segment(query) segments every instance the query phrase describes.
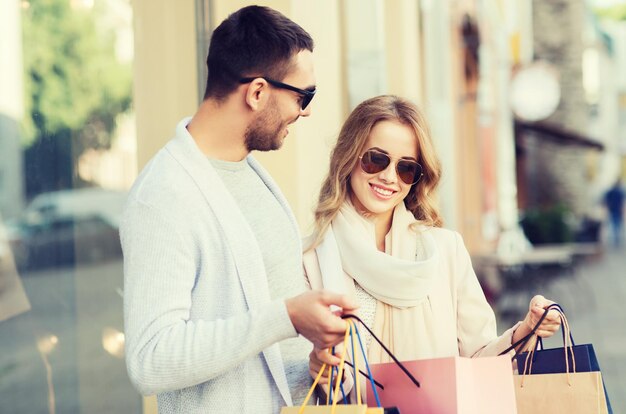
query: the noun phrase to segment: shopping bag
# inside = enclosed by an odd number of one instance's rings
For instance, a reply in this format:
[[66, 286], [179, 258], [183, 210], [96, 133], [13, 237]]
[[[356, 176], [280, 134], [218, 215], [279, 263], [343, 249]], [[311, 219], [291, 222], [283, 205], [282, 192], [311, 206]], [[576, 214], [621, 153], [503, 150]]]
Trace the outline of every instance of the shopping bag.
[[544, 412], [552, 414], [583, 414], [608, 413], [606, 402], [602, 385], [601, 372], [573, 372], [568, 373], [520, 375], [514, 377], [518, 414], [524, 414]]
[[[329, 387], [333, 392], [329, 393], [329, 400], [327, 400], [326, 405], [311, 406], [307, 405], [309, 400], [326, 368], [326, 364], [323, 364], [314, 381], [303, 403], [300, 407], [283, 407], [280, 414], [384, 414], [383, 408], [377, 407], [371, 408], [362, 403], [359, 381], [355, 381], [356, 393], [357, 399], [356, 404], [339, 404], [339, 392], [345, 366], [345, 362], [348, 351], [348, 339], [352, 338], [352, 349], [355, 350], [354, 341], [355, 331], [356, 329], [352, 321], [346, 321], [348, 322], [344, 339], [343, 348], [334, 387]], [[354, 358], [354, 362], [355, 372], [359, 372], [358, 367], [358, 358]], [[330, 384], [333, 384], [333, 377], [331, 374], [330, 379]], [[331, 398], [334, 394], [335, 398]]]
[[[541, 374], [546, 374], [565, 373], [566, 371], [563, 348], [554, 348], [550, 349], [541, 349], [534, 352], [532, 364], [532, 375]], [[572, 363], [575, 359], [577, 373], [596, 372], [601, 372], [599, 364], [592, 344], [573, 345], [573, 359], [568, 359], [570, 373], [572, 370]], [[518, 372], [523, 372], [524, 365], [528, 356], [528, 352], [524, 352], [516, 356], [518, 368]], [[602, 380], [602, 386], [606, 401], [607, 409], [609, 414], [613, 413], [609, 397], [606, 391], [604, 380]]]
[[373, 406], [394, 407], [385, 409], [385, 413], [460, 414], [472, 414], [476, 413], [487, 414], [516, 414], [516, 407], [512, 372], [510, 359], [506, 356], [502, 357], [468, 358], [454, 357], [425, 360], [400, 362], [378, 337], [359, 318], [352, 315], [345, 315], [360, 322], [363, 327], [368, 330], [372, 337], [391, 358], [394, 362], [378, 364], [365, 364], [369, 371], [363, 374], [368, 377], [372, 386], [366, 390], [368, 405]]
[[[382, 406], [391, 405], [397, 406], [402, 414], [418, 413], [423, 414], [516, 414], [516, 405], [514, 387], [510, 358], [505, 356], [475, 358], [453, 357], [407, 361], [403, 361], [403, 365], [417, 378], [421, 386], [418, 390], [401, 373], [397, 365], [393, 363], [370, 364], [372, 373], [375, 379], [384, 386], [384, 390], [378, 390]], [[370, 401], [370, 393], [368, 389], [367, 401]]]
[[[575, 346], [569, 324], [562, 308], [557, 303], [548, 307], [529, 335], [533, 335], [549, 311], [553, 309], [558, 311], [561, 318], [561, 322], [563, 341], [563, 347], [550, 349], [537, 349], [534, 345], [531, 351], [518, 354], [515, 358], [517, 362], [519, 375], [514, 376], [519, 414], [528, 413], [543, 409], [555, 413], [612, 413], [595, 352], [591, 344]], [[540, 337], [536, 345], [541, 345]]]

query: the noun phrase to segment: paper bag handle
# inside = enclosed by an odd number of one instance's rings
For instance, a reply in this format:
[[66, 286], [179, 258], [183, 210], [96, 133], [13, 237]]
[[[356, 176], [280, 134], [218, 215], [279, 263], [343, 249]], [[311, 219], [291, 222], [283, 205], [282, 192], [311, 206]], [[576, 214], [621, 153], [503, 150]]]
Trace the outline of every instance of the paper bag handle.
[[[569, 323], [561, 307], [557, 307], [562, 323], [564, 346], [564, 351], [566, 375], [568, 384], [571, 385], [571, 382], [569, 369], [568, 352], [571, 356], [572, 362], [572, 372], [576, 373], [576, 365], [573, 347], [573, 341], [570, 329]], [[534, 346], [528, 353], [525, 360], [522, 376], [521, 387], [524, 387], [524, 380], [526, 375], [532, 373], [532, 365], [536, 348]], [[568, 346], [567, 339], [570, 340]]]
[[[346, 359], [345, 363], [353, 367], [357, 371], [365, 375], [368, 379], [372, 380], [371, 377], [361, 371], [358, 366], [358, 359], [356, 356], [355, 343], [354, 336], [357, 336], [361, 351], [364, 351], [360, 336], [355, 323], [351, 320], [347, 320], [348, 328], [350, 331], [350, 338], [352, 353], [352, 357], [354, 361], [354, 364], [350, 364]], [[341, 388], [344, 401], [345, 401], [345, 396], [342, 384], [340, 380], [341, 378], [338, 374], [336, 384], [336, 388], [334, 392], [332, 386], [329, 386], [329, 391], [326, 403], [328, 405], [336, 399], [338, 400], [338, 388]], [[360, 381], [356, 381], [356, 390], [357, 404], [360, 405], [362, 404], [360, 385]], [[329, 383], [333, 384], [333, 377], [334, 369], [329, 370]], [[365, 355], [363, 352], [364, 361], [369, 373], [369, 366]], [[347, 351], [344, 347], [344, 352], [348, 352]], [[371, 386], [374, 386], [373, 381]], [[334, 346], [333, 348], [333, 354], [334, 352]]]
[[421, 387], [419, 382], [408, 370], [383, 343], [372, 331], [360, 318], [355, 315], [351, 314], [346, 314], [341, 316], [343, 319], [350, 318], [357, 320], [371, 335], [378, 343], [382, 348], [392, 359], [401, 369], [418, 388]]
[[[497, 355], [503, 355], [507, 354], [512, 350], [516, 349], [519, 345], [523, 345], [519, 348], [523, 349], [527, 345], [530, 340], [535, 334], [537, 330], [544, 320], [550, 310], [555, 309], [562, 315], [564, 315], [564, 311], [560, 305], [556, 303], [554, 303], [546, 307], [543, 314], [539, 320], [528, 334], [519, 340], [514, 343], [509, 347]], [[571, 337], [571, 331], [570, 333], [570, 338], [573, 344], [573, 340]], [[514, 355], [512, 359], [516, 358]], [[564, 338], [564, 344], [565, 342], [565, 336]]]
[[[347, 352], [348, 339], [351, 331], [351, 325], [348, 321], [346, 328], [345, 336], [344, 334], [343, 350], [339, 366], [339, 371], [337, 379], [337, 392], [341, 380], [344, 368], [345, 360]], [[327, 366], [324, 362], [321, 367], [300, 408], [298, 413], [301, 414], [304, 412], [305, 408], [313, 393], [321, 377]], [[331, 414], [334, 414], [335, 409], [338, 399], [335, 399], [332, 404]], [[329, 383], [329, 392], [332, 385], [332, 383]]]

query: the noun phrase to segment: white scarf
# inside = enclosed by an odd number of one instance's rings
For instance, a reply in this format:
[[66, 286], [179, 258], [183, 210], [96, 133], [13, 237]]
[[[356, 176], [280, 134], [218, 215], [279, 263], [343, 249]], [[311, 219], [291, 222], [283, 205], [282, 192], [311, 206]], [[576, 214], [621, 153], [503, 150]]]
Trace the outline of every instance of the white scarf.
[[[334, 236], [339, 254], [343, 270], [355, 280], [371, 295], [382, 302], [400, 309], [417, 306], [430, 293], [436, 277], [436, 270], [439, 262], [438, 253], [434, 239], [426, 230], [418, 233], [410, 227], [416, 220], [402, 202], [394, 209], [390, 237], [390, 245], [385, 246], [388, 253], [380, 252], [376, 247], [375, 230], [375, 223], [359, 214], [350, 203], [346, 202], [342, 206], [337, 216], [331, 224], [330, 237]], [[419, 236], [425, 251], [424, 260], [416, 260]], [[334, 275], [330, 275], [335, 284], [342, 279]], [[322, 248], [332, 247], [332, 240]], [[338, 291], [346, 291], [338, 286]], [[321, 269], [323, 275], [328, 273]]]

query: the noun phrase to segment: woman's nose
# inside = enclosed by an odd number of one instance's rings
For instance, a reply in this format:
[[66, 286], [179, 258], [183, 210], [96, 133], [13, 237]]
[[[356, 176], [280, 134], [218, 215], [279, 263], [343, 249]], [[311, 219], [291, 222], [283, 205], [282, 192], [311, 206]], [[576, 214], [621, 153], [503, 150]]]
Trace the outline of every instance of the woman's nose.
[[393, 161], [389, 163], [389, 164], [384, 170], [379, 173], [379, 178], [383, 181], [389, 183], [394, 183], [398, 180], [397, 179], [396, 167]]

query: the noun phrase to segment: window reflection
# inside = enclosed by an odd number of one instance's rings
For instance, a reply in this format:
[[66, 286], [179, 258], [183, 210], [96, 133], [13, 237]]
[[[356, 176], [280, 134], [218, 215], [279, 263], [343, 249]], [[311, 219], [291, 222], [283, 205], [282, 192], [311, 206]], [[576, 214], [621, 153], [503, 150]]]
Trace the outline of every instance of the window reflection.
[[85, 189], [65, 190], [40, 194], [29, 204], [22, 215], [7, 225], [8, 240], [19, 270], [24, 271], [52, 267], [71, 266], [78, 262], [82, 264], [114, 259], [121, 259], [121, 247], [119, 241], [118, 224], [126, 193], [98, 188]]
[[0, 38], [11, 40], [0, 45], [0, 227], [0, 411], [14, 414], [84, 412], [88, 413], [141, 412], [141, 398], [129, 383], [123, 358], [124, 343], [121, 293], [123, 280], [121, 251], [118, 228], [127, 190], [136, 175], [135, 123], [131, 103], [132, 57], [132, 12], [129, 0], [9, 0], [0, 2]]
[[124, 333], [114, 328], [108, 327], [102, 331], [102, 347], [110, 354], [120, 359], [124, 358], [124, 352], [125, 338]]

